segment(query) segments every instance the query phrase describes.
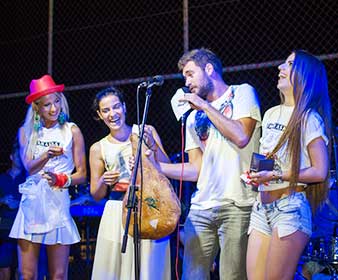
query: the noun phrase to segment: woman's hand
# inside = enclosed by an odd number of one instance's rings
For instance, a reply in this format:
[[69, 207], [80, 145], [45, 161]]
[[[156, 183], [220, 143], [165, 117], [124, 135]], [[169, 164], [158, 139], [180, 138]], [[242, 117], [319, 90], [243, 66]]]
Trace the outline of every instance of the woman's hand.
[[157, 149], [157, 143], [155, 139], [154, 140], [153, 131], [153, 127], [150, 125], [145, 125], [144, 132], [144, 136], [143, 134], [144, 140], [144, 142], [149, 149], [153, 151], [156, 151]]
[[63, 148], [64, 147], [54, 146], [49, 146], [47, 151], [46, 152], [48, 158], [52, 158], [62, 155], [64, 153]]
[[130, 171], [133, 171], [135, 164], [135, 158], [133, 155], [129, 157], [129, 162], [128, 163]]
[[262, 170], [264, 171], [256, 172], [250, 172], [248, 176], [250, 180], [250, 184], [255, 185], [253, 186], [257, 186], [260, 184], [269, 185], [269, 181], [273, 180], [273, 173], [274, 172], [270, 171]]
[[110, 170], [112, 171], [107, 171], [103, 173], [102, 178], [103, 183], [107, 185], [108, 186], [113, 186], [116, 182], [117, 184], [120, 174], [121, 173], [117, 170]]
[[52, 186], [54, 186], [56, 182], [56, 174], [55, 174], [51, 172], [47, 172], [45, 171], [42, 175], [42, 177], [46, 179], [47, 180], [49, 185]]

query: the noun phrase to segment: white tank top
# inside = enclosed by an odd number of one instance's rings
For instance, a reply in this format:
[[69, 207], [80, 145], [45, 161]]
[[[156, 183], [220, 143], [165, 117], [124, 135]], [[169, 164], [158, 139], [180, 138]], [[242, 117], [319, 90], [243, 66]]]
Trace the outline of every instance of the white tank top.
[[66, 122], [61, 128], [60, 124], [56, 124], [54, 127], [48, 128], [43, 127], [39, 132], [34, 153], [33, 158], [38, 158], [47, 150], [49, 146], [58, 146], [63, 148], [64, 154], [50, 159], [49, 159], [41, 172], [46, 171], [57, 173], [62, 173], [71, 174], [74, 168], [73, 155], [72, 149], [73, 141], [71, 127], [76, 124], [69, 122], [71, 123]]
[[129, 168], [129, 159], [132, 155], [132, 148], [130, 140], [122, 143], [112, 143], [108, 140], [108, 136], [107, 136], [100, 140], [100, 142], [102, 155], [105, 165], [106, 170], [117, 170], [120, 172], [120, 176], [118, 180], [119, 183], [125, 183], [129, 182], [131, 176], [131, 172]]

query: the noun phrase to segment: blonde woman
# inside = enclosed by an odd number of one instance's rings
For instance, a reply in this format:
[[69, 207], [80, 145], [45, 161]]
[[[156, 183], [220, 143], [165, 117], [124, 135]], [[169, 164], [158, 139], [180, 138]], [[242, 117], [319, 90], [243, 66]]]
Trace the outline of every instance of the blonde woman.
[[19, 131], [20, 154], [23, 164], [29, 175], [25, 183], [19, 187], [22, 197], [17, 215], [10, 233], [10, 237], [18, 239], [18, 254], [20, 279], [37, 279], [39, 253], [41, 244], [45, 244], [47, 249], [48, 263], [50, 279], [67, 279], [70, 245], [81, 241], [76, 225], [69, 212], [70, 202], [68, 191], [69, 186], [86, 182], [86, 166], [84, 140], [80, 129], [73, 123], [68, 121], [69, 114], [67, 101], [63, 94], [64, 85], [57, 85], [51, 76], [45, 74], [42, 78], [30, 81], [30, 94], [26, 97], [26, 103], [30, 104], [24, 124]]

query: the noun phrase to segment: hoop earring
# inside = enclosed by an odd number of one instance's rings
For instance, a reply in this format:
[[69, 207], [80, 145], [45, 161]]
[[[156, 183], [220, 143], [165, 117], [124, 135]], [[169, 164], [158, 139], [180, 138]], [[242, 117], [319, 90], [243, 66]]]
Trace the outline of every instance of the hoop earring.
[[60, 115], [59, 113], [58, 120], [59, 124], [63, 125], [67, 120], [67, 116], [61, 109]]
[[33, 127], [34, 131], [37, 131], [35, 132], [39, 131], [39, 130], [41, 127], [42, 126], [41, 123], [40, 117], [38, 113], [36, 112], [34, 112], [34, 120]]

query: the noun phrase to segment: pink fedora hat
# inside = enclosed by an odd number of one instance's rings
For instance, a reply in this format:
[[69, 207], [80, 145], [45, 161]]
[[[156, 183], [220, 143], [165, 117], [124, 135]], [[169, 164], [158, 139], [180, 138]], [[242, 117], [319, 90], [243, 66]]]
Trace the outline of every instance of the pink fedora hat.
[[50, 75], [45, 75], [38, 79], [33, 79], [30, 84], [30, 91], [29, 95], [25, 98], [26, 103], [30, 104], [41, 97], [52, 93], [58, 92], [62, 92], [64, 89], [64, 84], [59, 85], [55, 84], [54, 80], [53, 79]]

